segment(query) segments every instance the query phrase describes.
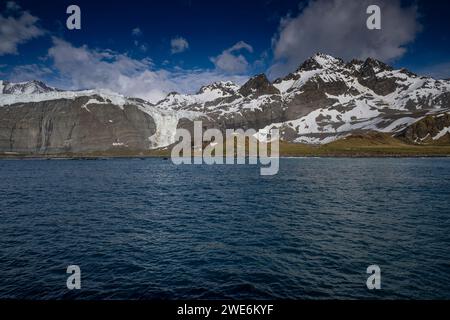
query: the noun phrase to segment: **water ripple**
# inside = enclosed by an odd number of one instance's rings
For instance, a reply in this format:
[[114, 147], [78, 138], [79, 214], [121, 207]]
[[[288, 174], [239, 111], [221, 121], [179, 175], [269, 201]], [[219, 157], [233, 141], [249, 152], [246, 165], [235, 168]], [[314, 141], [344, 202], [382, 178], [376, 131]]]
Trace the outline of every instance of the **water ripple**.
[[[227, 299], [381, 299], [450, 299], [450, 159], [316, 159], [281, 159], [279, 175], [261, 178], [257, 166], [176, 166], [163, 159], [90, 161], [0, 161], [0, 215], [0, 298], [55, 299]], [[366, 289], [366, 267], [372, 264], [380, 265], [382, 272], [382, 290], [374, 292]], [[71, 264], [80, 265], [82, 272], [82, 291], [69, 291], [66, 287], [66, 267]]]

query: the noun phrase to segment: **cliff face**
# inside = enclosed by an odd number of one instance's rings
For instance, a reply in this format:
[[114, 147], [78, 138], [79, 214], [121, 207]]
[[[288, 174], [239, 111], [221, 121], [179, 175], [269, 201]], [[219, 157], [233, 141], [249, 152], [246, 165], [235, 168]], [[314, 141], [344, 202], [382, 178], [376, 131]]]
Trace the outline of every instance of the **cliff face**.
[[[135, 106], [131, 105], [126, 105], [122, 107], [108, 103], [84, 105], [89, 101], [90, 97], [81, 97], [74, 100], [54, 100], [0, 107], [0, 148], [1, 152], [49, 153], [103, 151], [120, 148], [126, 148], [134, 150], [148, 150], [151, 146], [150, 137], [156, 133], [156, 126], [152, 117]], [[98, 102], [103, 102], [97, 96]]]

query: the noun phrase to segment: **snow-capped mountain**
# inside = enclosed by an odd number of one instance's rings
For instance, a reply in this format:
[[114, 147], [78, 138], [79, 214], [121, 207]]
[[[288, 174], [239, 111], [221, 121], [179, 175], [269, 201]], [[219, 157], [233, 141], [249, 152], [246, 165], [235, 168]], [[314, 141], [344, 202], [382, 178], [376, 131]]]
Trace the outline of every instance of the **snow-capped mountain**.
[[306, 143], [326, 143], [348, 135], [357, 130], [371, 130], [396, 134], [427, 115], [447, 112], [450, 107], [450, 82], [416, 75], [404, 69], [396, 70], [381, 62], [373, 59], [362, 61], [354, 60], [348, 63], [325, 54], [318, 54], [303, 63], [296, 71], [272, 83], [262, 74], [251, 79], [233, 94], [204, 101], [191, 103], [185, 98], [180, 104], [177, 95], [173, 96], [171, 101], [164, 104], [166, 108], [200, 111], [214, 120], [213, 124], [222, 127], [241, 127], [267, 130], [276, 127], [281, 129], [285, 140]]
[[404, 69], [397, 70], [375, 59], [344, 61], [325, 54], [316, 54], [287, 76], [270, 82], [264, 74], [252, 77], [242, 87], [230, 82], [218, 82], [204, 86], [195, 94], [170, 93], [162, 100], [155, 104], [102, 90], [64, 91], [49, 87], [38, 81], [15, 84], [4, 81], [0, 83], [0, 151], [67, 152], [106, 150], [119, 147], [138, 150], [168, 146], [175, 142], [175, 132], [178, 127], [191, 128], [193, 119], [204, 120], [204, 127], [244, 129], [252, 128], [264, 132], [272, 128], [280, 128], [283, 139], [290, 142], [321, 144], [330, 142], [357, 132], [372, 131], [386, 132], [414, 143], [438, 140], [450, 134], [450, 81], [418, 76]]
[[216, 82], [212, 84], [201, 87], [197, 93], [192, 95], [185, 94], [181, 94], [174, 92], [169, 93], [163, 100], [159, 101], [156, 105], [165, 109], [174, 109], [178, 110], [183, 109], [192, 109], [201, 110], [217, 101], [221, 99], [234, 96], [239, 89], [239, 86], [230, 81], [225, 82]]
[[61, 90], [48, 86], [44, 83], [40, 81], [33, 80], [33, 81], [14, 83], [7, 81], [0, 81], [0, 93], [5, 94], [38, 94], [58, 91], [62, 91]]
[[[103, 151], [113, 149], [124, 148], [136, 151], [145, 150], [167, 146], [174, 142], [177, 126], [180, 119], [192, 120], [200, 116], [197, 112], [187, 111], [177, 111], [159, 108], [148, 102], [141, 99], [131, 98], [105, 90], [62, 91], [55, 89], [40, 93], [31, 90], [24, 93], [6, 93], [0, 94], [0, 152], [42, 153], [83, 152]], [[36, 81], [28, 83], [21, 83], [19, 88], [32, 88]]]

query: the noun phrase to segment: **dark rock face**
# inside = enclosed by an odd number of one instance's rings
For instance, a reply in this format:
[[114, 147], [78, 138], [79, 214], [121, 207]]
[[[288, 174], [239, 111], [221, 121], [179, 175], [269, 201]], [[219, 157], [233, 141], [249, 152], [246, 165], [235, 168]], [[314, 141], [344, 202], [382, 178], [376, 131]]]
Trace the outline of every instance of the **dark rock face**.
[[395, 83], [395, 79], [379, 79], [375, 77], [370, 77], [366, 78], [360, 78], [360, 83], [369, 88], [373, 90], [376, 94], [380, 95], [385, 96], [395, 91], [396, 87]]
[[381, 62], [373, 59], [368, 58], [364, 63], [361, 68], [358, 75], [358, 81], [363, 85], [371, 89], [377, 94], [384, 96], [391, 93], [395, 91], [397, 87], [395, 78], [380, 78], [376, 76], [376, 73], [380, 71], [392, 71], [392, 68]]
[[116, 105], [108, 104], [90, 104], [85, 108], [81, 107], [87, 102], [90, 97], [84, 97], [73, 100], [65, 100], [47, 101], [0, 107], [0, 152], [21, 152], [43, 154], [51, 153], [104, 151], [119, 148], [127, 148], [133, 150], [145, 150], [150, 148], [149, 137], [155, 133], [156, 129], [154, 121], [150, 116], [132, 105], [125, 105], [122, 109]]
[[443, 108], [450, 108], [450, 92], [445, 92], [441, 94], [432, 99], [432, 104], [435, 105], [440, 105], [442, 109]]
[[450, 113], [443, 113], [433, 116], [429, 115], [413, 124], [403, 131], [399, 136], [405, 138], [408, 142], [415, 143], [422, 143], [433, 142], [433, 138], [437, 136], [443, 129], [450, 127]]
[[392, 67], [378, 60], [371, 58], [367, 58], [364, 63], [362, 67], [362, 69], [371, 70], [377, 69], [380, 71], [392, 71], [393, 69]]
[[239, 89], [239, 93], [245, 97], [253, 95], [253, 96], [258, 97], [262, 95], [279, 94], [279, 90], [274, 87], [263, 73], [252, 78], [248, 81]]
[[[306, 115], [312, 111], [321, 108], [325, 107], [333, 103], [326, 95], [323, 91], [316, 90], [317, 88], [315, 83], [312, 82], [305, 84], [306, 90], [299, 94], [294, 96], [290, 101], [286, 102], [285, 113], [287, 119], [296, 119]], [[315, 87], [316, 89], [312, 88]]]
[[311, 58], [309, 58], [301, 64], [297, 71], [309, 71], [321, 68], [321, 66], [315, 59]]
[[280, 108], [281, 100], [280, 98], [272, 97], [274, 101], [264, 104], [261, 108], [253, 110], [244, 110], [239, 113], [230, 114], [223, 116], [218, 117], [215, 122], [219, 127], [224, 129], [228, 128], [233, 129], [237, 129], [241, 128], [246, 130], [252, 128], [257, 130], [263, 128], [267, 125], [271, 123], [280, 122], [285, 121], [285, 114], [284, 110]]

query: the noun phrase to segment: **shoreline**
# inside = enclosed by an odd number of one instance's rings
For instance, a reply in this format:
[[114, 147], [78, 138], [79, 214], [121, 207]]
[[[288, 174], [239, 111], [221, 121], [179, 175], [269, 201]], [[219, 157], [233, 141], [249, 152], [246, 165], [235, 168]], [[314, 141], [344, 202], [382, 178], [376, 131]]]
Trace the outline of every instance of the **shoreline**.
[[[26, 155], [22, 156], [12, 155], [10, 156], [0, 155], [0, 160], [84, 160], [88, 161], [99, 160], [126, 159], [138, 159], [142, 160], [149, 159], [159, 159], [170, 160], [170, 156], [152, 155], [116, 155], [94, 156], [74, 156], [42, 155]], [[281, 155], [277, 158], [284, 159], [316, 158], [339, 158], [343, 159], [348, 158], [450, 158], [450, 154], [370, 154], [300, 154], [298, 155]]]
[[[278, 153], [280, 158], [306, 158], [310, 157], [333, 158], [409, 158], [426, 157], [430, 158], [441, 157], [450, 157], [450, 144], [407, 144], [398, 140], [390, 139], [365, 139], [355, 138], [353, 139], [345, 139], [323, 145], [311, 145], [283, 142], [280, 143]], [[114, 159], [127, 158], [143, 159], [148, 158], [171, 158], [171, 146], [165, 148], [146, 150], [120, 149], [113, 149], [100, 151], [78, 152], [31, 153], [21, 152], [0, 152], [0, 159], [51, 159], [80, 160]], [[248, 147], [244, 146], [245, 156], [249, 157]], [[191, 152], [192, 156], [202, 156], [203, 152], [200, 155], [193, 150]], [[236, 150], [232, 157], [236, 157]], [[252, 156], [257, 154], [251, 152]]]

